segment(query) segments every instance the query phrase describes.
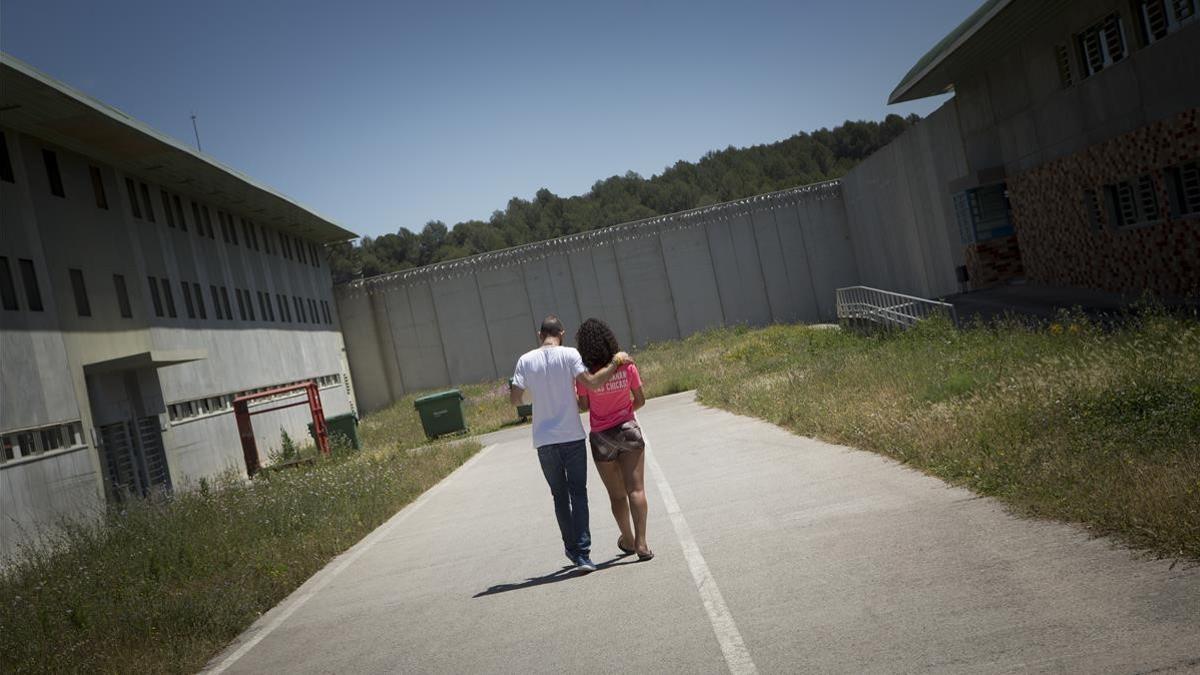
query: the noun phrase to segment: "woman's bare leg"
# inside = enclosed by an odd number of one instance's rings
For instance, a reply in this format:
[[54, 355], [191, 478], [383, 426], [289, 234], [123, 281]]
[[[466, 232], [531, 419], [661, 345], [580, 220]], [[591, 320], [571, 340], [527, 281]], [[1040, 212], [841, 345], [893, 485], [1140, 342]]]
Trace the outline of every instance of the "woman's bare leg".
[[644, 486], [644, 449], [635, 452], [621, 453], [618, 458], [635, 531], [635, 550], [640, 554], [650, 553], [646, 537], [648, 508]]
[[635, 536], [631, 527], [629, 503], [621, 468], [616, 461], [594, 462], [609, 495], [611, 509], [621, 534], [622, 544], [627, 547], [634, 548]]

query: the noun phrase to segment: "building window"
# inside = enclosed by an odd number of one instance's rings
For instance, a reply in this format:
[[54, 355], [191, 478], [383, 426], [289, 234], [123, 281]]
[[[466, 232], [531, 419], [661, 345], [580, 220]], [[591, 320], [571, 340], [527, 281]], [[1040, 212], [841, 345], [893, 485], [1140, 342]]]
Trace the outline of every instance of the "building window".
[[1073, 83], [1072, 71], [1071, 66], [1070, 51], [1066, 44], [1059, 44], [1054, 46], [1055, 58], [1055, 63], [1057, 70], [1061, 87], [1065, 89], [1071, 86]]
[[126, 177], [125, 182], [133, 216], [140, 219], [142, 215], [134, 182], [130, 178]]
[[176, 307], [174, 300], [173, 293], [168, 280], [169, 279], [163, 278], [160, 281], [162, 286], [162, 290], [166, 306], [168, 316], [171, 318], [177, 318]]
[[176, 226], [173, 210], [168, 193], [164, 190], [160, 190], [160, 196], [164, 211], [166, 224], [167, 223], [170, 228], [175, 228]]
[[282, 295], [278, 294], [276, 296], [276, 300], [279, 311], [278, 314], [280, 321], [290, 321], [287, 316], [286, 309], [286, 304], [284, 300]]
[[326, 324], [332, 324], [331, 311], [330, 313], [328, 302], [322, 299], [322, 309]]
[[[179, 195], [172, 195], [172, 198], [177, 221], [180, 228], [183, 232], [187, 232], [188, 228], [184, 214], [181, 201]], [[163, 207], [169, 209], [169, 206]]]
[[10, 433], [0, 437], [0, 464], [10, 461], [39, 455], [59, 450], [79, 448], [84, 446], [81, 422], [70, 422]]
[[214, 309], [214, 315], [216, 319], [220, 320], [225, 318], [223, 314], [217, 287], [214, 285], [210, 285], [211, 298]]
[[162, 302], [158, 287], [158, 280], [152, 276], [147, 276], [151, 298], [154, 310], [155, 317], [164, 317]]
[[273, 251], [270, 244], [270, 231], [265, 228], [258, 228], [262, 235], [262, 243], [264, 252], [272, 255]]
[[223, 211], [217, 209], [217, 216], [218, 224], [221, 230], [222, 238], [225, 243], [229, 243], [229, 237], [228, 228], [225, 215]]
[[1176, 167], [1168, 168], [1166, 173], [1170, 183], [1170, 189], [1172, 212], [1174, 217], [1186, 217], [1200, 214], [1200, 162], [1192, 161]]
[[310, 298], [308, 300], [309, 314], [311, 322], [315, 324], [319, 322], [316, 300]]
[[268, 304], [265, 299], [264, 293], [261, 290], [256, 292], [259, 308], [259, 312], [265, 322], [269, 320]]
[[187, 313], [189, 319], [195, 319], [196, 317], [195, 309], [189, 285], [187, 281], [181, 281], [180, 283]]
[[245, 302], [247, 306], [247, 312], [251, 321], [256, 321], [257, 319], [255, 313], [253, 301], [251, 294], [249, 290], [243, 290], [243, 294], [245, 298]]
[[144, 211], [146, 219], [152, 223], [156, 222], [153, 206], [150, 197], [149, 187], [145, 183], [141, 183], [141, 192]]
[[1097, 193], [1093, 190], [1083, 190], [1082, 203], [1090, 230], [1097, 231], [1103, 229], [1103, 223], [1101, 217], [1101, 210]]
[[63, 427], [55, 426], [40, 430], [39, 433], [41, 443], [40, 451], [44, 452], [61, 449], [67, 446], [63, 432]]
[[1115, 12], [1081, 33], [1077, 37], [1084, 78], [1090, 76], [1124, 59], [1127, 53], [1122, 21]]
[[195, 300], [200, 319], [205, 320], [207, 319], [207, 314], [201, 287], [198, 283], [193, 282], [192, 286], [193, 288]]
[[238, 239], [237, 230], [235, 226], [233, 216], [227, 213], [226, 218], [228, 225], [230, 237], [233, 245], [240, 245]]
[[196, 202], [192, 201], [191, 203], [193, 220], [196, 226], [198, 236], [204, 236], [204, 231], [199, 206]]
[[204, 226], [210, 239], [215, 240], [215, 234], [212, 226], [209, 209], [205, 206], [201, 206], [201, 213], [203, 217]]
[[226, 287], [221, 286], [220, 291], [225, 318], [232, 321], [233, 317]]
[[40, 287], [38, 283], [36, 271], [32, 260], [28, 259], [18, 259], [19, 265], [21, 271], [22, 281], [25, 288], [27, 303], [31, 311], [43, 311], [44, 309], [40, 293]]
[[1012, 235], [1014, 231], [1011, 222], [1005, 184], [1000, 183], [967, 190], [954, 195], [954, 205], [962, 242], [966, 244], [985, 241]]
[[5, 135], [0, 132], [0, 181], [11, 183], [15, 183], [15, 179], [13, 169]]
[[85, 317], [90, 317], [91, 313], [90, 306], [83, 274], [80, 269], [69, 269], [69, 275], [72, 287], [78, 316]]
[[1111, 221], [1119, 229], [1147, 224], [1160, 220], [1157, 195], [1152, 175], [1146, 174], [1136, 178], [1105, 186], [1106, 199]]
[[241, 320], [245, 321], [247, 317], [246, 312], [245, 306], [241, 289], [235, 288], [235, 295], [239, 310]]
[[48, 179], [51, 194], [58, 197], [65, 197], [65, 193], [58, 162], [56, 154], [52, 151], [47, 149], [43, 149], [42, 153]]
[[101, 172], [99, 168], [94, 166], [89, 166], [89, 170], [97, 208], [107, 210], [109, 207], [105, 191]]
[[117, 296], [120, 314], [122, 318], [132, 318], [131, 304], [128, 295], [126, 283], [123, 275], [118, 274], [114, 274], [113, 277], [115, 291]]
[[11, 273], [10, 265], [7, 257], [0, 256], [0, 305], [6, 310], [18, 310], [19, 308], [15, 287]]
[[1141, 24], [1143, 41], [1148, 45], [1164, 38], [1195, 18], [1196, 14], [1196, 0], [1140, 0], [1137, 4], [1138, 16]]
[[306, 321], [304, 313], [303, 305], [299, 296], [293, 296], [292, 299], [296, 317], [298, 322], [305, 323]]

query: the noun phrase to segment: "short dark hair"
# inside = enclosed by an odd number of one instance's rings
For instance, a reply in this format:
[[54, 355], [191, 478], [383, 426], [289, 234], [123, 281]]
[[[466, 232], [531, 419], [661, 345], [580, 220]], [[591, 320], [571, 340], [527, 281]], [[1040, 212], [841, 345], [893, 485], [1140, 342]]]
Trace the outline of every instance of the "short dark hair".
[[556, 315], [550, 314], [543, 319], [539, 332], [543, 336], [562, 337], [565, 332], [565, 329], [561, 321]]

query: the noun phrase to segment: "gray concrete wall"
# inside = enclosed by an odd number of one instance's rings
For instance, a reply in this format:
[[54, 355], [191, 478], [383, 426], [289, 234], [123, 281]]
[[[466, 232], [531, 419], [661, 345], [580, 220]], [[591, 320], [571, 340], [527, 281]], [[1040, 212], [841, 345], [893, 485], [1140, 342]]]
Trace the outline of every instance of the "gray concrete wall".
[[834, 317], [833, 288], [855, 283], [858, 273], [838, 183], [830, 183], [790, 190], [576, 235], [352, 283], [336, 289], [358, 402], [365, 411], [381, 408], [405, 393], [508, 377], [518, 356], [534, 346], [537, 327], [544, 315], [557, 313], [568, 327], [567, 344], [582, 319], [595, 316], [609, 323], [624, 348], [684, 337], [702, 329], [721, 325], [830, 320]]
[[[190, 488], [203, 478], [209, 478], [226, 472], [244, 476], [246, 468], [241, 443], [232, 411], [216, 413], [171, 424], [163, 436], [172, 483], [177, 488]], [[284, 409], [252, 415], [251, 420], [260, 457], [263, 464], [269, 464], [271, 456], [282, 449], [282, 432], [286, 432], [297, 445], [312, 445], [308, 429], [312, 417], [306, 404]], [[320, 388], [320, 394], [325, 414], [329, 417], [350, 412], [350, 401], [342, 385]], [[252, 412], [285, 404], [303, 402], [306, 398], [301, 394], [250, 406]]]
[[[219, 472], [231, 464], [244, 467], [231, 413], [168, 421], [167, 406], [330, 375], [345, 377], [342, 338], [326, 260], [322, 251], [319, 266], [266, 251], [261, 238], [271, 236], [271, 251], [279, 250], [279, 233], [292, 235], [287, 214], [239, 213], [235, 205], [219, 205], [211, 195], [197, 195], [153, 181], [153, 173], [134, 177], [140, 206], [142, 182], [147, 185], [156, 221], [134, 216], [123, 173], [103, 161], [3, 128], [14, 169], [14, 182], [0, 182], [0, 255], [8, 259], [19, 302], [17, 310], [0, 309], [0, 437], [31, 432], [47, 426], [79, 421], [87, 446], [0, 462], [1, 520], [14, 520], [27, 531], [65, 517], [87, 517], [104, 506], [104, 482], [93, 429], [118, 414], [122, 396], [92, 403], [87, 380], [102, 376], [100, 363], [138, 354], [190, 354], [204, 358], [150, 370], [138, 404], [147, 415], [161, 415], [171, 477], [180, 486]], [[254, 419], [265, 449], [278, 446], [280, 426], [302, 441], [307, 435], [304, 409]], [[241, 223], [235, 219], [239, 244], [224, 242], [216, 215], [217, 207], [258, 223], [259, 248], [248, 247]], [[147, 276], [169, 280], [176, 317], [155, 315]], [[44, 310], [35, 311], [27, 300], [18, 260], [33, 261]], [[304, 298], [306, 315], [312, 313], [307, 299], [328, 302], [332, 320], [298, 321], [291, 298]], [[161, 190], [180, 197], [188, 230], [167, 225]], [[189, 317], [180, 284], [200, 284], [207, 318]], [[66, 197], [51, 195], [42, 149], [55, 151]], [[329, 415], [351, 410], [352, 402], [341, 386], [322, 390]], [[79, 315], [69, 273], [75, 268], [83, 273], [91, 316]], [[234, 319], [216, 319], [209, 286], [226, 287]], [[208, 207], [216, 239], [201, 235], [191, 208], [193, 200]], [[133, 317], [122, 317], [113, 275], [123, 275]], [[235, 290], [248, 289], [255, 317], [240, 318]], [[90, 173], [91, 165], [99, 170], [108, 208], [98, 206]], [[13, 549], [17, 529], [0, 526], [0, 553]], [[285, 323], [279, 315], [276, 295], [287, 295], [293, 321]], [[269, 293], [275, 320], [263, 315], [257, 292]], [[113, 390], [101, 382], [95, 391]]]
[[[955, 84], [969, 171], [976, 172], [1002, 166], [1010, 176], [1049, 160], [1074, 153], [1096, 143], [1193, 108], [1200, 107], [1200, 88], [1188, 83], [1200, 82], [1200, 24], [1193, 22], [1154, 44], [1145, 45], [1133, 3], [1117, 0], [1067, 3], [1062, 11], [1031, 29], [1029, 35], [1013, 44], [1004, 57]], [[1114, 12], [1120, 14], [1129, 57], [1083, 79], [1073, 36]], [[1060, 43], [1070, 48], [1075, 84], [1064, 89], [1059, 78], [1054, 49]]]
[[[964, 249], [959, 237], [949, 184], [966, 173], [966, 161], [959, 135], [955, 103], [952, 99], [890, 144], [864, 160], [843, 178], [846, 217], [859, 272], [859, 284], [926, 297], [937, 297], [959, 291], [954, 268], [964, 263]], [[817, 297], [832, 297], [831, 292]]]

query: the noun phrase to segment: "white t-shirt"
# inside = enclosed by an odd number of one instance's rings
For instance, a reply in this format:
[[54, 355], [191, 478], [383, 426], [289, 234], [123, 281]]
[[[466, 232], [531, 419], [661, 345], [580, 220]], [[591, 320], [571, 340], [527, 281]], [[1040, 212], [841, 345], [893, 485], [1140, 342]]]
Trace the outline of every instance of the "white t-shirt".
[[549, 346], [535, 349], [521, 356], [515, 368], [513, 379], [515, 385], [529, 392], [533, 399], [533, 421], [532, 436], [535, 447], [581, 440], [585, 438], [575, 396], [575, 377], [586, 371], [580, 355], [573, 347]]

